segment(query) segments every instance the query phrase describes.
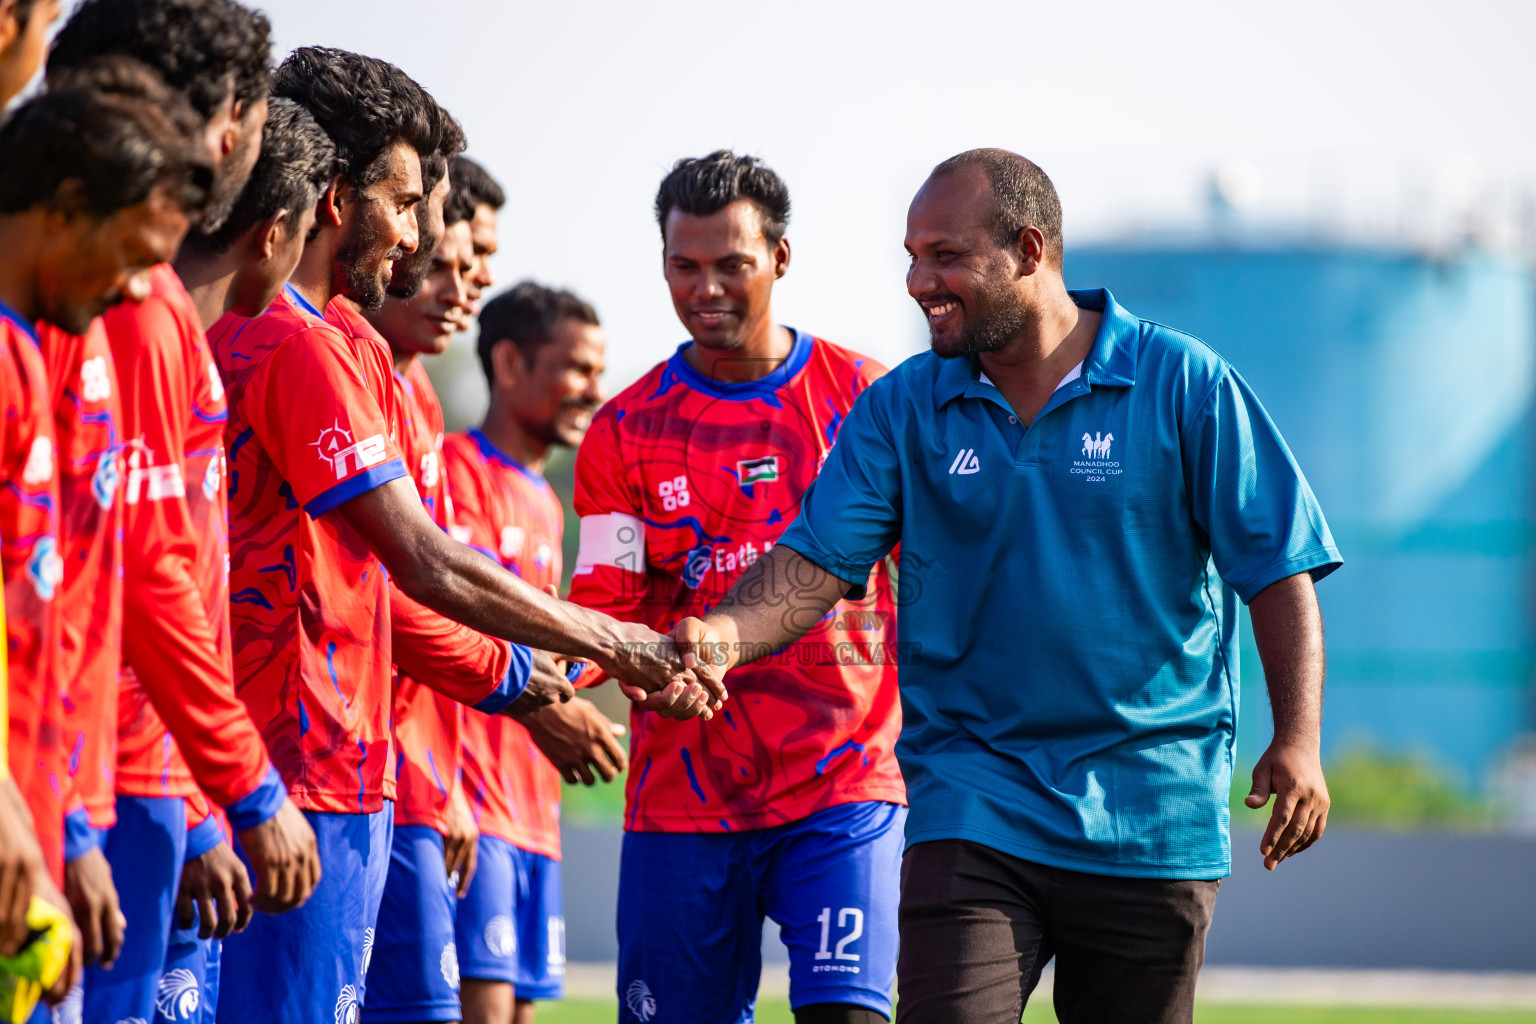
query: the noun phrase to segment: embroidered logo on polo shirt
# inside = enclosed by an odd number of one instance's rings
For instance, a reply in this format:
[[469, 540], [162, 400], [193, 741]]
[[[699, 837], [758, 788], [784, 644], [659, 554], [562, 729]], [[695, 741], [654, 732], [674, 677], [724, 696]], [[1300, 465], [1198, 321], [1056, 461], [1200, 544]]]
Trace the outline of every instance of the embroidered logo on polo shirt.
[[1105, 483], [1109, 477], [1121, 475], [1123, 471], [1119, 462], [1109, 459], [1114, 439], [1113, 433], [1101, 432], [1090, 433], [1084, 432], [1082, 436], [1081, 458], [1073, 460], [1071, 473], [1084, 478], [1086, 483]]
[[979, 459], [974, 449], [966, 448], [961, 450], [952, 463], [948, 471], [950, 475], [970, 475], [980, 472]]
[[1108, 459], [1114, 438], [1112, 432], [1106, 435], [1101, 432], [1091, 435], [1085, 432], [1082, 436], [1083, 446], [1082, 453], [1085, 459]]

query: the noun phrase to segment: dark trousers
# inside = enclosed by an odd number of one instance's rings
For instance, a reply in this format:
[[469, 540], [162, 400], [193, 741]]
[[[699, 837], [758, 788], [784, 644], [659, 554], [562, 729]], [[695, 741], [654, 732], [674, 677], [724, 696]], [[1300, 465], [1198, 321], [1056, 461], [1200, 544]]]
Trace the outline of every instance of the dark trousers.
[[1041, 866], [969, 841], [945, 840], [915, 844], [904, 854], [901, 877], [897, 1024], [1017, 1024], [1046, 962], [1056, 958], [1054, 1007], [1061, 1024], [1190, 1024], [1194, 993], [1219, 882], [1109, 877]]

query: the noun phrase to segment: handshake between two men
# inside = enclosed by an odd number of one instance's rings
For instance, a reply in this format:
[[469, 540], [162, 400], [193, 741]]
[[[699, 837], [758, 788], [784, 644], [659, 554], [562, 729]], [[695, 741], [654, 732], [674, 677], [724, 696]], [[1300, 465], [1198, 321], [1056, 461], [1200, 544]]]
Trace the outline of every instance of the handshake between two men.
[[[591, 661], [617, 681], [623, 694], [639, 707], [677, 720], [711, 716], [729, 699], [723, 676], [740, 662], [767, 655], [799, 639], [844, 597], [851, 585], [780, 544], [752, 565], [706, 619], [683, 618], [667, 636], [641, 625], [619, 622], [601, 614], [567, 604], [573, 614], [587, 616], [594, 644], [589, 653], [571, 652], [574, 657]], [[562, 662], [541, 654], [536, 657], [534, 679], [525, 695], [507, 709], [518, 716], [541, 705], [568, 700], [572, 692]], [[751, 658], [743, 658], [742, 651], [754, 651]]]

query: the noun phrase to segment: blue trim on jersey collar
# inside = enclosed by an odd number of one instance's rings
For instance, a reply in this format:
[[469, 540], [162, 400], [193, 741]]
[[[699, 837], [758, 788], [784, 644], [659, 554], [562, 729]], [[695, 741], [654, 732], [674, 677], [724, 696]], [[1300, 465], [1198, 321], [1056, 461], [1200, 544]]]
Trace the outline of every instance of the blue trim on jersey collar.
[[539, 484], [548, 484], [544, 476], [526, 466], [497, 447], [483, 432], [479, 427], [469, 429], [468, 433], [482, 453], [486, 457], [516, 470], [532, 481]]
[[783, 325], [794, 334], [795, 340], [788, 356], [778, 367], [764, 377], [749, 381], [729, 382], [711, 380], [700, 373], [689, 363], [683, 353], [693, 343], [691, 339], [679, 346], [666, 365], [673, 376], [693, 389], [715, 398], [733, 401], [745, 401], [769, 396], [792, 381], [808, 362], [813, 346], [812, 336], [797, 329]]
[[2, 300], [0, 300], [0, 317], [11, 321], [31, 338], [35, 344], [39, 341], [35, 326]]
[[290, 299], [302, 309], [318, 319], [325, 320], [324, 314], [318, 310], [293, 287], [292, 283], [284, 284], [284, 289]]

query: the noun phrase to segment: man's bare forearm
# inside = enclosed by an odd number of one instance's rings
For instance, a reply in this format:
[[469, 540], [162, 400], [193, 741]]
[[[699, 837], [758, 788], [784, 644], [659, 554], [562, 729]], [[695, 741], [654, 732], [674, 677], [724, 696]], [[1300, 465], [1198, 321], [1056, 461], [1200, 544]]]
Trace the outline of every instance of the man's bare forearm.
[[1321, 614], [1310, 574], [1302, 573], [1273, 583], [1249, 603], [1254, 633], [1270, 697], [1276, 742], [1316, 752], [1320, 745], [1325, 665], [1324, 635]]
[[481, 633], [574, 658], [604, 661], [611, 659], [622, 640], [612, 628], [615, 620], [545, 594], [474, 551], [439, 532], [423, 555], [418, 571], [394, 578], [398, 587], [414, 600]]
[[703, 620], [716, 633], [721, 649], [715, 652], [715, 665], [727, 668], [763, 657], [798, 640], [814, 627], [847, 593], [851, 585], [822, 568], [781, 543], [747, 569], [719, 604]]

